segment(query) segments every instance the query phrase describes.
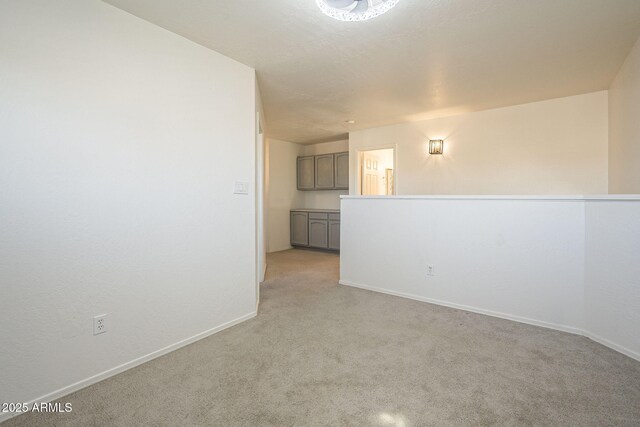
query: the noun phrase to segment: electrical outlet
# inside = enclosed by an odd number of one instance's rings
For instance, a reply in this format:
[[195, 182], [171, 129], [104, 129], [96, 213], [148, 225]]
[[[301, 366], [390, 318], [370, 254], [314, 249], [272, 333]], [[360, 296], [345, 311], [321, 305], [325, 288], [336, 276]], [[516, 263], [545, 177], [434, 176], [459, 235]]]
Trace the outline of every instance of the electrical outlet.
[[435, 275], [434, 266], [430, 264], [428, 265], [427, 266], [427, 275], [429, 276], [433, 276]]
[[94, 317], [93, 319], [94, 335], [102, 334], [103, 333], [107, 332], [107, 316], [108, 315], [104, 314], [103, 315], [99, 315]]

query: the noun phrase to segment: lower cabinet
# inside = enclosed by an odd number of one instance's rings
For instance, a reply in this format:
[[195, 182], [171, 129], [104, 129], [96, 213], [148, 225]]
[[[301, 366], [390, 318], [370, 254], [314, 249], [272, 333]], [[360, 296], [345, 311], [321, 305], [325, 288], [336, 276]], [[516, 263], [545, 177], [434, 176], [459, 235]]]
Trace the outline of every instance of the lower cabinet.
[[320, 248], [328, 249], [328, 220], [319, 220], [309, 219], [309, 247]]
[[308, 219], [308, 213], [304, 212], [294, 212], [292, 211], [290, 215], [290, 223], [291, 231], [290, 229], [291, 236], [290, 238], [292, 246], [309, 246]]
[[303, 210], [299, 211], [291, 211], [291, 246], [300, 246], [323, 249], [336, 250], [340, 250], [340, 214], [336, 212], [332, 212], [306, 211]]
[[329, 220], [328, 225], [328, 248], [334, 250], [340, 250], [340, 221], [333, 220]]

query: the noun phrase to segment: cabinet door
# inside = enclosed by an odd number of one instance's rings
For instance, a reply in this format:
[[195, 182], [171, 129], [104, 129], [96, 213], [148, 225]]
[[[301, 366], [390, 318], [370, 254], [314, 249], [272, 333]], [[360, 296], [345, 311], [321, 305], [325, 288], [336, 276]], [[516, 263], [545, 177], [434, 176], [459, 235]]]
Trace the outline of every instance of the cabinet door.
[[325, 155], [315, 156], [315, 189], [334, 189], [334, 155], [332, 154]]
[[328, 248], [334, 250], [340, 250], [340, 221], [331, 220], [329, 221], [328, 240], [329, 238], [328, 244]]
[[314, 156], [308, 156], [304, 157], [297, 157], [297, 188], [300, 190], [313, 190], [315, 186], [314, 185]]
[[309, 220], [309, 247], [321, 248], [328, 249], [328, 220]]
[[338, 153], [334, 155], [335, 161], [334, 167], [335, 171], [335, 189], [349, 189], [349, 155], [348, 151], [343, 153]]
[[290, 240], [292, 246], [309, 246], [308, 219], [308, 214], [304, 212], [291, 212], [291, 227], [290, 234], [291, 232]]

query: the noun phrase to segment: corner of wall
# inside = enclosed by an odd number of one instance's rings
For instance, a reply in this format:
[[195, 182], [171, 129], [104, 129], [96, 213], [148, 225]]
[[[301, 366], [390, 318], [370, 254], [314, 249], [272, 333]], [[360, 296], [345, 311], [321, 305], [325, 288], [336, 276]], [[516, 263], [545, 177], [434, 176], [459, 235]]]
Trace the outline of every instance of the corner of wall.
[[637, 119], [640, 114], [640, 37], [636, 42], [611, 84], [608, 93], [608, 193], [613, 194], [640, 194], [640, 170], [637, 166], [640, 161], [640, 123]]

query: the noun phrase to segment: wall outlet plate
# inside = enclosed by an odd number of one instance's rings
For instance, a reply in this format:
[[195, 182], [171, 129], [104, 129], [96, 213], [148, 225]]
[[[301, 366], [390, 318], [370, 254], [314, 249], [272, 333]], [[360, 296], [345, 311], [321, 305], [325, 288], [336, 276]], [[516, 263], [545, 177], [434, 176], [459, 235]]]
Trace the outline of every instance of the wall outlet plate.
[[434, 276], [435, 274], [434, 266], [430, 264], [428, 265], [427, 266], [427, 275], [430, 276]]
[[98, 335], [107, 332], [107, 317], [106, 313], [101, 315], [95, 316], [93, 319], [93, 323], [94, 335]]

